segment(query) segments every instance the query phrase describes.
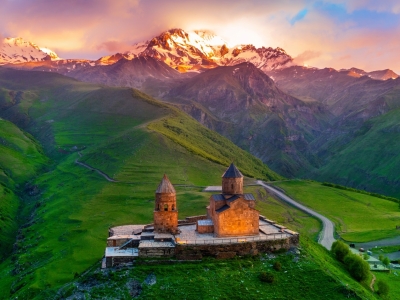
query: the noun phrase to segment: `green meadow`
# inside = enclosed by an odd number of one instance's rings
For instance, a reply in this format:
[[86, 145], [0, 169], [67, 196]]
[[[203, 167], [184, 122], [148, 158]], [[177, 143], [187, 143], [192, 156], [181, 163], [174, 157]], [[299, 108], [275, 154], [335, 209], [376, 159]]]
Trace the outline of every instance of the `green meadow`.
[[281, 182], [274, 184], [283, 189], [289, 195], [301, 203], [313, 209], [327, 217], [335, 223], [337, 233], [345, 240], [351, 242], [364, 242], [371, 241], [398, 236], [399, 232], [395, 227], [400, 225], [400, 213], [399, 204], [395, 202], [364, 194], [321, 185], [321, 183], [309, 181], [294, 180], [290, 181]]
[[[34, 195], [25, 194], [17, 200], [8, 195], [5, 203], [18, 200], [26, 213], [21, 221], [22, 226], [12, 253], [0, 266], [0, 289], [5, 292], [0, 297], [42, 298], [44, 292], [69, 282], [102, 258], [109, 226], [137, 223], [149, 223], [152, 219], [154, 192], [165, 172], [177, 186], [181, 217], [203, 213], [208, 199], [200, 192], [202, 186], [220, 183], [222, 173], [230, 162], [234, 161], [247, 175], [267, 180], [280, 178], [259, 160], [237, 147], [230, 141], [207, 129], [173, 106], [163, 104], [137, 91], [126, 88], [112, 88], [84, 83], [55, 74], [17, 71], [0, 69], [0, 82], [6, 91], [0, 100], [0, 104], [8, 108], [1, 115], [30, 133], [43, 145], [43, 149], [32, 139], [41, 154], [38, 164], [46, 162], [46, 168], [39, 174], [29, 170], [20, 173], [27, 176], [23, 178], [38, 190]], [[109, 182], [96, 172], [76, 164], [76, 159], [104, 172], [119, 182]], [[29, 161], [27, 168], [35, 162], [27, 149], [21, 157]], [[5, 205], [15, 216], [19, 216], [14, 205]], [[19, 92], [18, 102], [14, 99], [15, 91]], [[7, 242], [9, 248], [13, 242], [11, 238]], [[12, 155], [7, 155], [7, 161], [12, 159]]]

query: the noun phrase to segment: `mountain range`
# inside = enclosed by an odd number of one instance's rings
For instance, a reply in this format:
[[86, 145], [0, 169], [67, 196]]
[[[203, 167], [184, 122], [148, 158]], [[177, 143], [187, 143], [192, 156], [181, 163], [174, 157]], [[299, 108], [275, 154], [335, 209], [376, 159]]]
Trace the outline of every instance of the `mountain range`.
[[[392, 157], [398, 144], [387, 141], [398, 126], [400, 78], [390, 69], [368, 72], [355, 68], [336, 70], [332, 68], [321, 69], [296, 65], [296, 61], [281, 48], [262, 47], [258, 48], [252, 45], [239, 45], [233, 46], [209, 31], [199, 31], [187, 32], [181, 29], [171, 29], [147, 41], [132, 45], [129, 51], [102, 57], [97, 60], [73, 59], [61, 59], [56, 55], [47, 55], [34, 44], [26, 42], [14, 43], [0, 53], [6, 67], [24, 70], [56, 72], [83, 81], [112, 86], [133, 87], [164, 101], [177, 105], [205, 126], [222, 134], [244, 149], [249, 151], [277, 172], [287, 177], [303, 177], [329, 181], [391, 195], [397, 195], [400, 179], [394, 170], [400, 167], [400, 162], [382, 157]], [[20, 49], [25, 49], [27, 44], [44, 55], [28, 55]], [[355, 157], [363, 157], [363, 162], [353, 163]], [[380, 140], [388, 143], [377, 149]], [[17, 50], [12, 54], [13, 47]]]

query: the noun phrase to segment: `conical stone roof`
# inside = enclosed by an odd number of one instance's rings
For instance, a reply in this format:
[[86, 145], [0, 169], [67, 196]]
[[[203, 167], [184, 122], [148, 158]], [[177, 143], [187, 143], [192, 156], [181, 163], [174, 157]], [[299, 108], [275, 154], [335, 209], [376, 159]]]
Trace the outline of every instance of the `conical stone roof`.
[[156, 193], [176, 193], [176, 192], [173, 186], [166, 175], [164, 174], [163, 178], [158, 187], [156, 191]]
[[225, 172], [222, 177], [223, 178], [242, 178], [243, 176], [242, 174], [232, 162], [231, 164], [227, 170]]

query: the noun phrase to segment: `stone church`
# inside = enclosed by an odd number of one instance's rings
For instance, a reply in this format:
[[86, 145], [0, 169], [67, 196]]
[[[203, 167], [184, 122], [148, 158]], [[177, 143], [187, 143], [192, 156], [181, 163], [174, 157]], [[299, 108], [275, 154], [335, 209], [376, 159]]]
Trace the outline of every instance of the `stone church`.
[[281, 248], [288, 249], [293, 246], [297, 246], [299, 241], [299, 234], [279, 225], [263, 216], [255, 208], [255, 199], [253, 195], [243, 193], [243, 176], [233, 163], [231, 164], [222, 176], [222, 186], [221, 193], [212, 195], [207, 206], [207, 214], [187, 217], [183, 220], [178, 220], [178, 209], [176, 199], [176, 190], [165, 174], [155, 192], [155, 201], [153, 215], [153, 223], [149, 224], [126, 225], [110, 228], [102, 266], [104, 268], [133, 262], [137, 257], [173, 257], [186, 260], [200, 259], [205, 256], [212, 256], [218, 258], [231, 258], [238, 255], [255, 255], [260, 252], [274, 251]]
[[208, 225], [202, 226], [204, 222], [198, 221], [197, 231], [200, 233], [206, 232], [210, 232], [212, 225], [212, 229], [216, 237], [241, 236], [259, 235], [259, 211], [255, 209], [255, 197], [251, 194], [243, 194], [243, 176], [233, 163], [232, 163], [222, 176], [222, 194], [215, 194], [210, 197], [210, 203], [207, 209], [207, 215], [209, 219]]
[[[232, 163], [222, 176], [222, 194], [211, 195], [209, 206], [207, 206], [207, 217], [196, 221], [196, 230], [200, 233], [213, 233], [217, 237], [244, 236], [259, 235], [259, 211], [255, 209], [255, 199], [253, 194], [243, 194], [243, 176], [236, 166]], [[154, 232], [176, 234], [179, 232], [178, 227], [178, 213], [176, 201], [176, 191], [165, 174], [156, 191], [154, 215]]]

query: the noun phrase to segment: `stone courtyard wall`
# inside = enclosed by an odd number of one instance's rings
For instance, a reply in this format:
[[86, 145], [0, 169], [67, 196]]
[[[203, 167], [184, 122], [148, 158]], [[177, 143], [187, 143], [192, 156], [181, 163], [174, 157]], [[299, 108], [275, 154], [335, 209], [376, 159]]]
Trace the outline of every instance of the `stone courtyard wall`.
[[178, 224], [181, 225], [185, 224], [185, 225], [189, 224], [193, 224], [197, 223], [198, 220], [202, 220], [207, 219], [207, 215], [200, 215], [196, 216], [187, 217], [183, 220], [178, 220]]
[[204, 257], [213, 257], [221, 259], [232, 258], [236, 256], [255, 255], [260, 253], [273, 252], [282, 249], [288, 249], [294, 246], [298, 246], [299, 240], [299, 235], [294, 235], [290, 237], [283, 239], [259, 241], [238, 243], [226, 244], [193, 245], [176, 245], [175, 252], [176, 258], [182, 260], [190, 260], [201, 259]]

